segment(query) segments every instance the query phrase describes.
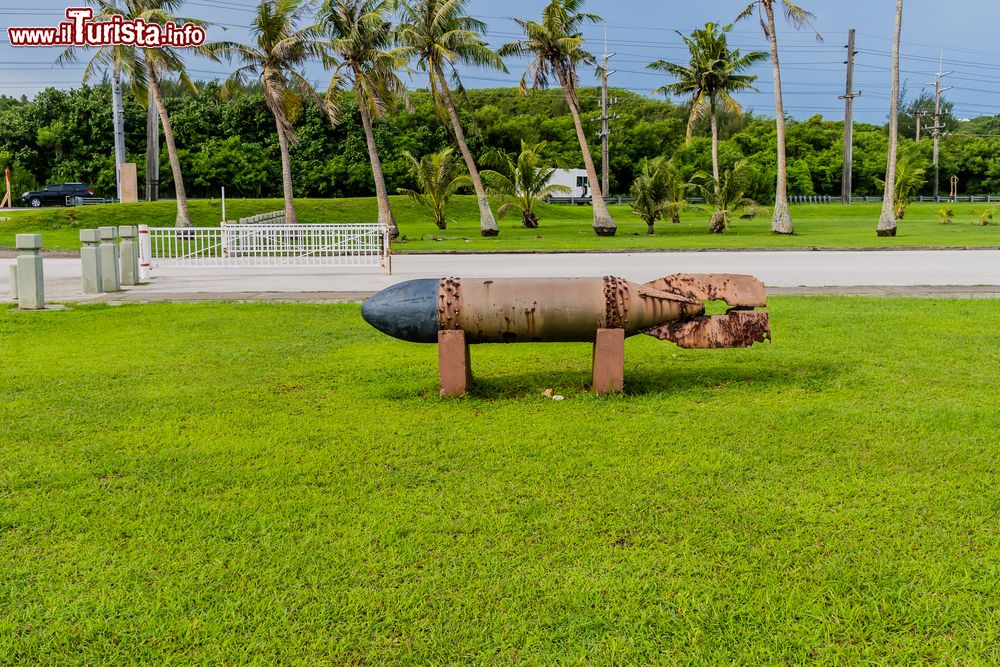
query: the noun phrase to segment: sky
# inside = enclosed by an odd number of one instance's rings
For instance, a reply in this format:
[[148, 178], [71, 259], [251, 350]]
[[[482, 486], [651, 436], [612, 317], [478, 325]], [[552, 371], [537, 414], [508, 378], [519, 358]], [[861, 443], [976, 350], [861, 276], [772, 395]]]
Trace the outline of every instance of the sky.
[[[780, 18], [778, 32], [786, 113], [802, 119], [818, 114], [830, 119], [842, 119], [845, 78], [846, 41], [849, 28], [857, 29], [855, 88], [862, 94], [855, 104], [855, 120], [883, 124], [889, 111], [890, 55], [895, 5], [892, 0], [800, 0], [817, 16], [813, 24], [824, 40], [818, 43], [812, 30], [796, 31]], [[924, 0], [908, 0], [904, 16], [901, 76], [910, 99], [924, 90], [933, 91], [934, 74], [940, 69], [953, 72], [944, 82], [953, 88], [944, 95], [954, 103], [957, 118], [1000, 114], [1000, 43], [995, 38], [1000, 19], [1000, 3], [996, 0], [955, 0], [946, 4]], [[590, 52], [599, 54], [613, 51], [611, 85], [646, 95], [667, 81], [662, 74], [648, 71], [645, 65], [660, 58], [684, 63], [687, 51], [676, 31], [687, 33], [709, 21], [724, 23], [732, 21], [748, 0], [589, 0], [586, 10], [601, 15], [604, 21], [584, 29]], [[34, 0], [30, 3], [0, 0], [0, 94], [30, 97], [45, 87], [69, 88], [80, 85], [82, 66], [54, 66], [59, 48], [12, 48], [5, 37], [7, 26], [56, 26], [68, 4], [57, 0]], [[231, 0], [187, 0], [180, 14], [213, 22], [208, 39], [246, 40], [255, 2]], [[498, 46], [519, 36], [510, 16], [536, 18], [545, 0], [469, 0], [469, 14], [488, 22], [490, 45]], [[773, 83], [769, 62], [757, 67], [757, 91], [738, 96], [745, 109], [773, 117]], [[462, 74], [466, 87], [515, 86], [523, 70], [524, 62], [508, 61], [509, 73], [463, 68]], [[759, 23], [754, 18], [734, 26], [729, 42], [744, 51], [768, 49]], [[207, 80], [226, 77], [226, 65], [190, 56], [188, 66], [193, 78]], [[329, 79], [317, 62], [306, 69], [306, 76], [324, 90]], [[583, 86], [596, 82], [590, 70], [580, 72]], [[411, 85], [416, 89], [428, 85], [418, 72]]]

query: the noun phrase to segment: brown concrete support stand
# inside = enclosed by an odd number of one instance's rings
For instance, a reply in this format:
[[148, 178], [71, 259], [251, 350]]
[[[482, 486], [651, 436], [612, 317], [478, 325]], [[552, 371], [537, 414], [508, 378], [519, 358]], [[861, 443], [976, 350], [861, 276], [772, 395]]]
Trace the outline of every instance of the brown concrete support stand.
[[457, 397], [467, 394], [471, 383], [471, 370], [469, 350], [464, 331], [460, 330], [443, 330], [438, 332], [440, 396], [445, 397]]
[[592, 388], [598, 395], [612, 392], [622, 392], [624, 383], [624, 349], [625, 333], [624, 329], [598, 329], [593, 351], [593, 373]]

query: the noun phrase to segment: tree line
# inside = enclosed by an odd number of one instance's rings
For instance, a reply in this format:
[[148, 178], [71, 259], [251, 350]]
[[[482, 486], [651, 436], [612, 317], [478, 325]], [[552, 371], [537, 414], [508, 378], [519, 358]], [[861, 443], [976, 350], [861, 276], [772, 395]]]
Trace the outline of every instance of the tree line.
[[[388, 193], [419, 188], [421, 159], [453, 146], [465, 167], [465, 186], [477, 193], [483, 234], [498, 232], [490, 202], [503, 173], [493, 168], [485, 180], [479, 173], [482, 166], [530, 164], [542, 171], [556, 164], [585, 165], [593, 188], [600, 182], [587, 145], [596, 138], [596, 90], [579, 86], [581, 68], [594, 60], [583, 48], [580, 25], [599, 18], [581, 11], [582, 0], [552, 0], [538, 20], [519, 20], [524, 36], [495, 53], [481, 39], [487, 26], [464, 14], [464, 1], [331, 0], [322, 6], [315, 24], [305, 1], [261, 2], [252, 27], [252, 44], [218, 43], [207, 45], [204, 54], [234, 63], [234, 75], [224, 82], [193, 84], [176, 52], [151, 53], [119, 49], [87, 54], [94, 65], [124, 77], [136, 94], [125, 101], [127, 151], [134, 156], [145, 151], [145, 89], [155, 89], [166, 139], [163, 160], [171, 168], [162, 185], [177, 192], [179, 225], [189, 224], [183, 195], [213, 196], [220, 185], [242, 196], [286, 196], [286, 217], [294, 221], [294, 196], [378, 196], [380, 221], [393, 225]], [[658, 101], [625, 91], [614, 91], [622, 102], [612, 136], [611, 191], [622, 195], [664, 170], [650, 169], [644, 160], [670, 155], [670, 174], [696, 192], [708, 176], [709, 195], [735, 189], [746, 200], [775, 201], [774, 229], [788, 227], [787, 195], [833, 194], [840, 186], [842, 123], [814, 119], [784, 122], [743, 113], [731, 95], [754, 84], [742, 70], [767, 56], [760, 52], [742, 54], [725, 43], [729, 27], [710, 23], [684, 39], [690, 50], [690, 62], [649, 64], [669, 76], [660, 92], [685, 99], [683, 104]], [[109, 86], [100, 84], [69, 91], [45, 90], [33, 100], [0, 99], [0, 158], [13, 164], [18, 192], [42, 181], [86, 180], [103, 192], [114, 188]], [[942, 173], [957, 175], [966, 191], [995, 192], [1000, 178], [996, 138], [959, 131], [942, 144]], [[856, 126], [856, 194], [879, 194], [890, 142], [884, 127]], [[503, 68], [505, 55], [530, 55], [533, 59], [519, 89], [453, 90], [461, 62]], [[121, 5], [101, 1], [102, 13], [146, 13], [153, 4], [165, 21], [181, 3], [164, 0], [129, 0]], [[330, 90], [321, 95], [301, 76], [300, 66], [310, 57], [324, 58], [332, 72]], [[929, 167], [930, 144], [905, 138], [898, 149], [917, 174]], [[430, 90], [407, 91], [400, 75], [411, 62], [427, 74]], [[746, 9], [761, 11], [775, 65], [776, 36], [770, 0], [759, 0]], [[614, 224], [595, 187], [595, 232], [614, 233]], [[811, 15], [789, 2], [778, 2], [793, 25], [805, 28]], [[925, 100], [917, 99], [901, 109], [899, 127], [903, 131]], [[993, 125], [977, 120], [970, 128], [988, 134]], [[76, 59], [84, 54], [70, 51], [63, 58]]]

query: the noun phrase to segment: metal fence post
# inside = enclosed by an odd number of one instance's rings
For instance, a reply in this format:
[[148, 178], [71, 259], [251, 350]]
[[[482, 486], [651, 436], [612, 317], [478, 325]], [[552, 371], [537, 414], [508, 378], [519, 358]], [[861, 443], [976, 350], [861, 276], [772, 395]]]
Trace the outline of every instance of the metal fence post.
[[42, 238], [40, 234], [17, 234], [16, 239], [16, 247], [20, 252], [17, 261], [17, 290], [19, 310], [40, 310], [45, 308], [44, 287], [43, 262], [40, 252], [42, 245]]
[[139, 225], [139, 254], [140, 258], [139, 265], [139, 277], [140, 281], [147, 281], [151, 275], [151, 242], [148, 224]]
[[120, 292], [119, 257], [119, 251], [115, 240], [118, 232], [114, 226], [99, 227], [100, 244], [99, 248], [102, 273], [102, 288], [104, 292]]
[[100, 294], [103, 289], [101, 258], [99, 247], [100, 235], [98, 229], [82, 229], [80, 233], [80, 239], [83, 244], [80, 252], [81, 256], [81, 262], [83, 289], [83, 294]]

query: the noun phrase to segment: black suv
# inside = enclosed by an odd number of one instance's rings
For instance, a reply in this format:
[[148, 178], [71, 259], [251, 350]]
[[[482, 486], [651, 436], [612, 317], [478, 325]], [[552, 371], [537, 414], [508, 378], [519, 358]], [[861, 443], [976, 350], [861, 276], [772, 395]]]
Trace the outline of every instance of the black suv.
[[23, 205], [35, 208], [48, 204], [61, 205], [66, 205], [68, 197], [81, 197], [88, 198], [94, 196], [94, 192], [87, 184], [76, 182], [47, 185], [43, 190], [22, 193], [21, 199]]

